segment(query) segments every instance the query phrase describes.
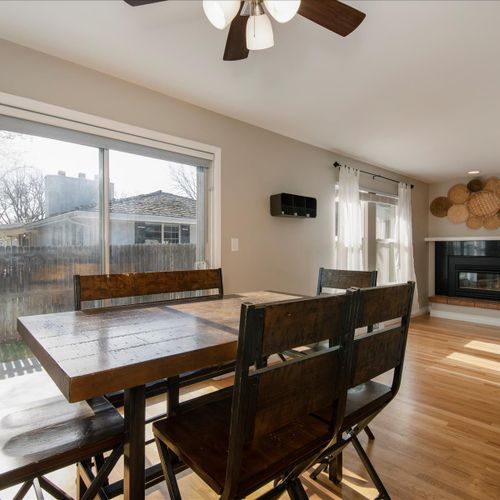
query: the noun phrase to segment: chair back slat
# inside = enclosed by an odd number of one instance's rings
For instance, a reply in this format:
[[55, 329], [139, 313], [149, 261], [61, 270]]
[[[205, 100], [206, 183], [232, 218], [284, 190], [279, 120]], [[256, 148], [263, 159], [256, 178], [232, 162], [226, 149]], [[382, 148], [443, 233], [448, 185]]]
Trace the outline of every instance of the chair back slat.
[[313, 299], [308, 299], [306, 306], [303, 298], [293, 302], [289, 302], [285, 305], [279, 304], [267, 306], [265, 310], [263, 330], [262, 343], [259, 347], [261, 354], [265, 357], [275, 353], [329, 339], [337, 344], [343, 332], [343, 322], [345, 318], [343, 311], [348, 300], [344, 295], [333, 300], [329, 297], [321, 297]]
[[392, 388], [394, 396], [400, 384], [409, 325], [415, 284], [411, 282], [403, 284], [364, 289], [359, 291], [359, 300], [356, 323], [357, 328], [364, 327], [368, 325], [390, 322], [387, 328], [380, 328], [354, 339], [350, 387], [354, 387], [388, 371], [394, 369]]
[[253, 374], [250, 378], [257, 385], [257, 401], [255, 413], [254, 438], [269, 433], [307, 414], [332, 405], [336, 399], [341, 388], [339, 360], [339, 348], [326, 354], [313, 356], [286, 363], [275, 368], [265, 368], [262, 373]]
[[392, 285], [366, 289], [361, 290], [358, 316], [356, 327], [361, 327], [386, 322], [395, 319], [400, 319], [408, 313], [408, 294], [410, 285], [404, 284], [402, 285]]
[[205, 270], [195, 270], [160, 272], [110, 274], [102, 275], [74, 275], [75, 309], [81, 309], [81, 303], [86, 301], [152, 295], [158, 294], [208, 290], [212, 289], [217, 290], [217, 295], [222, 297], [223, 293], [222, 278], [222, 269], [209, 269]]
[[370, 380], [377, 376], [394, 368], [399, 364], [401, 355], [402, 327], [398, 326], [399, 327], [366, 336], [355, 340], [353, 355], [353, 363], [355, 370], [353, 371], [350, 386], [354, 387]]
[[320, 268], [318, 279], [317, 293], [318, 295], [322, 293], [324, 288], [342, 289], [348, 289], [352, 287], [359, 288], [364, 288], [375, 287], [377, 283], [377, 271], [356, 271], [332, 269]]

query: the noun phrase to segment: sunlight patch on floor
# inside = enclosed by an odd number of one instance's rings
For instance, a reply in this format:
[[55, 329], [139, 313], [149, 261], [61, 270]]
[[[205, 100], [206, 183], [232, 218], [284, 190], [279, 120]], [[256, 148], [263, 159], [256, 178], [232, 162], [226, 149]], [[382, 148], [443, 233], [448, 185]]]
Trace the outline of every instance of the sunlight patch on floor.
[[479, 357], [461, 353], [455, 352], [447, 356], [448, 359], [480, 368], [500, 372], [500, 362], [495, 361]]
[[343, 471], [343, 487], [347, 486], [354, 490], [361, 495], [368, 499], [375, 498], [378, 494], [378, 492], [374, 486], [366, 479], [351, 471], [344, 468]]
[[301, 477], [302, 482], [310, 499], [313, 500], [322, 500], [326, 498], [341, 499], [346, 496], [348, 491], [349, 498], [355, 498], [371, 500], [377, 497], [378, 492], [371, 482], [352, 471], [344, 467], [343, 472], [343, 480], [341, 485], [335, 485], [329, 480], [326, 472], [321, 473], [315, 481], [311, 479], [308, 472], [304, 473]]
[[500, 344], [496, 344], [492, 343], [473, 340], [466, 344], [465, 347], [468, 348], [477, 350], [489, 353], [494, 354], [500, 355]]

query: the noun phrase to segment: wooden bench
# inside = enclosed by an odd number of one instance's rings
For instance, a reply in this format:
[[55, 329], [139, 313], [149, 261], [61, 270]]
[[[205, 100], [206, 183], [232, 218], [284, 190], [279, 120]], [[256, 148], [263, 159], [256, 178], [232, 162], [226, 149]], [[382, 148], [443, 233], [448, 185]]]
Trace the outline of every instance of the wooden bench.
[[[91, 457], [98, 457], [95, 474], [90, 477], [78, 474], [77, 489], [77, 496], [83, 500], [93, 499], [107, 485], [107, 477], [122, 452], [124, 436], [123, 431], [123, 419], [114, 407], [104, 398], [95, 398], [86, 402], [69, 404], [56, 386], [45, 372], [38, 373], [20, 376], [0, 381], [0, 400], [2, 404], [0, 410], [0, 490], [22, 483], [21, 487], [15, 498], [24, 498], [33, 487], [36, 498], [43, 498], [41, 491], [44, 490], [57, 499], [69, 500], [71, 497], [44, 476], [48, 473], [73, 464], [85, 462], [88, 466]], [[111, 454], [105, 461], [102, 454], [112, 449]]]

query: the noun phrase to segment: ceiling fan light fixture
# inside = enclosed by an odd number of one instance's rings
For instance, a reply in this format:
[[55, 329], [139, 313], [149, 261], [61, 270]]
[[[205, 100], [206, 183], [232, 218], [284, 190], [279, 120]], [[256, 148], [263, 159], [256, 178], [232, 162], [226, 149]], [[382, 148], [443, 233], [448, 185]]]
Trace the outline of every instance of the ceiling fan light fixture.
[[297, 13], [299, 9], [300, 5], [300, 0], [264, 0], [264, 4], [269, 13], [277, 22], [281, 23], [285, 23], [291, 20]]
[[246, 42], [248, 50], [260, 50], [269, 48], [274, 45], [274, 40], [271, 22], [269, 18], [265, 13], [260, 15], [250, 15], [246, 27]]
[[237, 15], [240, 9], [240, 0], [203, 0], [203, 9], [206, 16], [213, 26], [221, 30], [225, 29]]

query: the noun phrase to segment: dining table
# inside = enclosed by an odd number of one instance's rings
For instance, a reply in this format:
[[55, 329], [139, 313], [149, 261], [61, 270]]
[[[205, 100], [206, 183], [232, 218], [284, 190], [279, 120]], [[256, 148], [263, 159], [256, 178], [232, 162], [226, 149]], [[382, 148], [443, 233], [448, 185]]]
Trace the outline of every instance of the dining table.
[[123, 492], [125, 499], [142, 500], [145, 495], [145, 387], [147, 383], [233, 361], [236, 357], [241, 305], [245, 303], [259, 304], [294, 299], [298, 296], [269, 290], [228, 295], [223, 298], [151, 303], [122, 306], [114, 306], [20, 317], [18, 319], [18, 332], [69, 402], [76, 403], [124, 389], [124, 422], [125, 430]]

